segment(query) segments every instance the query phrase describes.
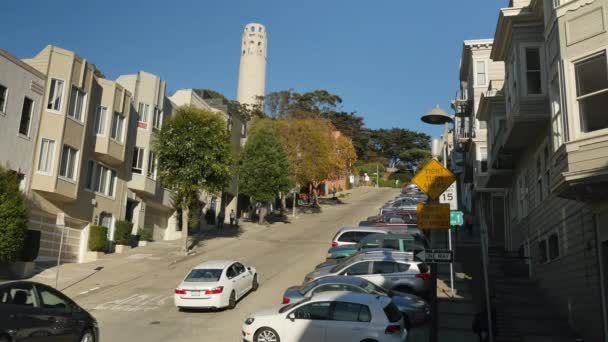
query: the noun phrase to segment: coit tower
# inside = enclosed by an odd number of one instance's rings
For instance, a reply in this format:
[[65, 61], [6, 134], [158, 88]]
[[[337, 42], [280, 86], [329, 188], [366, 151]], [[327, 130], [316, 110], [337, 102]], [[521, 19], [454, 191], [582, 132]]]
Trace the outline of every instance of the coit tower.
[[250, 23], [245, 26], [242, 36], [241, 49], [241, 55], [237, 95], [237, 101], [243, 104], [247, 104], [252, 105], [258, 103], [258, 97], [265, 95], [266, 62], [267, 54], [267, 34], [266, 29], [263, 25], [256, 23]]

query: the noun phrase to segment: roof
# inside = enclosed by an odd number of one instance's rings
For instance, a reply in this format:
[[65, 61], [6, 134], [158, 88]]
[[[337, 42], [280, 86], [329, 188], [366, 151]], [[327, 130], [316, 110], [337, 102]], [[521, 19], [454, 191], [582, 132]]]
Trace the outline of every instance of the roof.
[[377, 248], [373, 248], [360, 253], [354, 255], [353, 260], [388, 260], [392, 261], [415, 262], [411, 260], [412, 256], [412, 252], [402, 252], [389, 249]]
[[391, 299], [385, 296], [375, 295], [364, 293], [343, 292], [333, 291], [329, 291], [327, 292], [322, 292], [317, 294], [313, 294], [312, 300], [317, 301], [345, 301], [363, 304], [373, 303], [374, 301], [379, 302], [383, 305], [388, 305]]
[[375, 227], [367, 226], [360, 226], [358, 227], [344, 227], [339, 230], [338, 233], [341, 233], [347, 231], [355, 231], [378, 232], [383, 233], [381, 232], [386, 232], [386, 229], [379, 229]]
[[347, 284], [358, 285], [367, 283], [367, 280], [364, 279], [359, 277], [345, 276], [330, 276], [326, 277], [320, 278], [312, 281], [318, 284]]
[[37, 70], [33, 67], [19, 59], [7, 51], [2, 49], [0, 49], [0, 55], [23, 69], [26, 70], [35, 76], [43, 80], [47, 78], [44, 74]]
[[236, 260], [210, 260], [205, 262], [204, 262], [193, 267], [193, 269], [210, 268], [219, 268], [223, 269], [230, 265], [231, 264], [237, 262]]

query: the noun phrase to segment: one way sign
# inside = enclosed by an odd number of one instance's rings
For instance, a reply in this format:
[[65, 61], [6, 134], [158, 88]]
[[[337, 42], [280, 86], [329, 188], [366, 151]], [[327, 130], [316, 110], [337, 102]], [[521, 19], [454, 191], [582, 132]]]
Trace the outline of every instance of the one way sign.
[[453, 263], [453, 251], [449, 250], [431, 249], [426, 249], [428, 250], [423, 250], [416, 253], [413, 260], [429, 263]]

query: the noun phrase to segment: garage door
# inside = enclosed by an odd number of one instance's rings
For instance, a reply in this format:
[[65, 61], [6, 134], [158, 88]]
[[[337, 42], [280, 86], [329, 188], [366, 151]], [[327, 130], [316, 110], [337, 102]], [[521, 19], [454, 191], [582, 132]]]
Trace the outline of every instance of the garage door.
[[62, 228], [64, 233], [63, 240], [63, 244], [61, 256], [61, 260], [65, 262], [78, 262], [78, 258], [80, 250], [81, 236], [82, 229], [75, 228], [73, 223], [71, 224], [66, 219], [66, 227], [64, 228], [55, 225], [55, 219], [53, 216], [39, 215], [31, 215], [28, 225], [28, 229], [37, 230], [41, 232], [41, 236], [39, 256], [37, 260], [45, 261], [52, 260], [57, 260], [61, 240]]

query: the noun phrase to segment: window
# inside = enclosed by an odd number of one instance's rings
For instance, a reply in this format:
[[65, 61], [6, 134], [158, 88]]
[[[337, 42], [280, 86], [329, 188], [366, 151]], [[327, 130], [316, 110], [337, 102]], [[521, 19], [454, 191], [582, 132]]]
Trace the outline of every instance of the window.
[[369, 262], [361, 262], [351, 266], [344, 271], [343, 270], [342, 275], [353, 275], [351, 276], [360, 275], [365, 275], [369, 273]]
[[358, 232], [352, 231], [348, 232], [347, 232], [341, 235], [339, 239], [340, 242], [346, 242], [355, 243], [359, 242], [360, 238]]
[[55, 111], [61, 111], [62, 105], [62, 101], [64, 81], [56, 79], [51, 79], [48, 103], [47, 105], [47, 109]]
[[538, 245], [539, 255], [539, 262], [541, 263], [545, 263], [548, 261], [547, 250], [547, 242], [544, 238], [543, 240], [539, 241]]
[[365, 305], [360, 304], [356, 303], [342, 302], [335, 302], [332, 320], [339, 321], [363, 322], [367, 322], [371, 321], [371, 314], [369, 308]]
[[551, 93], [552, 127], [553, 147], [555, 151], [563, 144], [564, 140], [563, 136], [564, 134], [564, 130], [562, 114], [561, 107], [561, 98], [560, 83], [559, 78], [557, 75], [551, 82]]
[[398, 272], [398, 270], [395, 262], [385, 261], [382, 261], [378, 262], [374, 262], [373, 264], [373, 268], [372, 273], [375, 274], [387, 274], [394, 273]]
[[90, 160], [87, 163], [87, 170], [85, 182], [85, 188], [91, 190], [93, 190], [94, 181], [94, 177], [96, 164], [94, 161]]
[[6, 106], [8, 89], [4, 86], [0, 84], [0, 112], [6, 113]]
[[577, 84], [577, 98], [579, 105], [581, 128], [582, 132], [590, 132], [606, 128], [608, 128], [608, 117], [605, 111], [608, 106], [608, 75], [606, 55], [602, 54], [585, 61], [575, 64], [575, 68]]
[[486, 62], [484, 61], [476, 61], [476, 82], [475, 86], [481, 86], [486, 85]]
[[40, 152], [38, 164], [38, 171], [49, 174], [52, 173], [52, 164], [54, 156], [54, 147], [55, 141], [47, 139], [42, 139], [41, 142]]
[[97, 108], [94, 125], [95, 133], [95, 134], [100, 135], [104, 135], [105, 133], [105, 124], [107, 109], [107, 107], [101, 106]]
[[161, 128], [162, 124], [162, 112], [159, 108], [155, 108], [154, 110], [153, 123], [153, 127], [159, 129]]
[[[323, 292], [340, 291], [347, 291], [346, 285], [340, 284], [326, 284], [328, 285], [324, 285], [320, 286], [313, 290], [314, 295], [315, 294]], [[359, 291], [355, 291], [357, 292], [361, 292], [360, 289]]]
[[537, 46], [533, 48], [525, 48], [526, 74], [527, 95], [535, 95], [542, 94], [541, 67], [540, 50]]
[[317, 303], [312, 303], [302, 306], [295, 310], [295, 315], [296, 319], [322, 320], [330, 320], [330, 312], [331, 302], [319, 302]]
[[550, 176], [551, 168], [549, 156], [549, 147], [545, 146], [543, 151], [543, 155], [545, 171], [544, 179], [545, 189], [545, 197], [549, 197], [550, 191]]
[[544, 175], [543, 169], [542, 166], [541, 157], [540, 153], [537, 157], [536, 163], [537, 181], [537, 206], [538, 204], [539, 206], [543, 199], [544, 193], [543, 187]]
[[147, 176], [153, 179], [156, 179], [156, 169], [157, 171], [156, 164], [156, 159], [154, 151], [150, 151], [148, 157]]
[[29, 136], [30, 132], [31, 119], [33, 107], [33, 100], [30, 99], [25, 96], [23, 104], [19, 128], [19, 133], [26, 136]]
[[389, 321], [389, 322], [393, 323], [397, 322], [402, 319], [402, 315], [397, 306], [392, 302], [391, 303], [387, 305], [384, 309], [385, 314]]
[[56, 291], [42, 285], [36, 285], [40, 296], [41, 302], [41, 308], [47, 309], [58, 312], [70, 312], [71, 308], [70, 302]]
[[63, 145], [60, 167], [60, 171], [59, 175], [68, 179], [75, 180], [78, 154], [78, 150], [74, 148], [67, 145]]
[[14, 285], [9, 285], [0, 290], [0, 305], [11, 305], [27, 307], [32, 307], [36, 306], [36, 298], [34, 294], [33, 288], [31, 284], [12, 284]]
[[94, 190], [97, 192], [102, 193], [106, 193], [108, 177], [107, 178], [108, 174], [108, 168], [100, 164], [97, 164], [95, 170], [96, 176]]
[[124, 118], [120, 113], [114, 112], [113, 116], [111, 134], [111, 138], [119, 142], [122, 142], [123, 136], [123, 132]]
[[132, 166], [132, 173], [138, 174], [142, 174], [143, 167], [144, 149], [139, 147], [134, 147]]
[[558, 233], [556, 232], [552, 234], [551, 234], [548, 239], [548, 248], [549, 260], [553, 260], [559, 257], [560, 253], [559, 246], [559, 240]]
[[74, 87], [72, 87], [70, 98], [70, 109], [67, 116], [70, 116], [77, 120], [82, 121], [82, 117], [85, 99], [85, 93]]
[[[139, 103], [138, 117], [138, 121], [142, 123], [147, 123], [148, 118], [149, 108], [151, 106], [147, 105], [149, 104]], [[145, 125], [141, 128], [145, 128], [146, 127]]]
[[255, 32], [255, 27], [253, 26], [249, 29], [251, 29], [251, 32]]

